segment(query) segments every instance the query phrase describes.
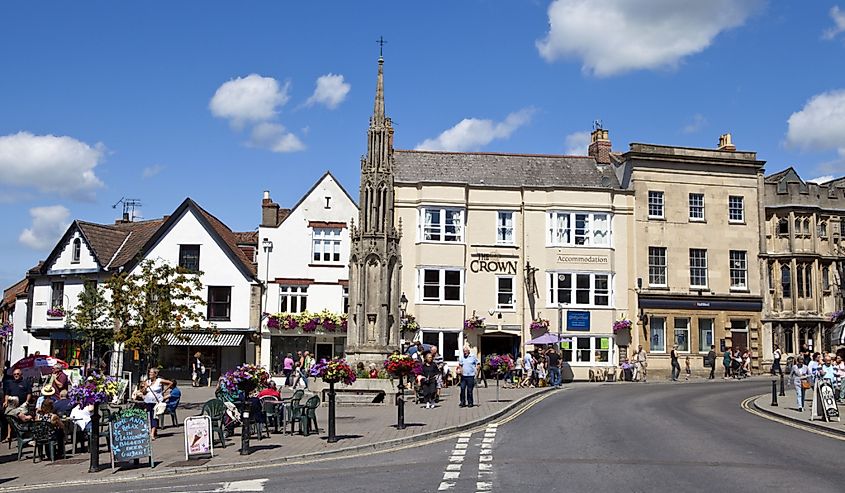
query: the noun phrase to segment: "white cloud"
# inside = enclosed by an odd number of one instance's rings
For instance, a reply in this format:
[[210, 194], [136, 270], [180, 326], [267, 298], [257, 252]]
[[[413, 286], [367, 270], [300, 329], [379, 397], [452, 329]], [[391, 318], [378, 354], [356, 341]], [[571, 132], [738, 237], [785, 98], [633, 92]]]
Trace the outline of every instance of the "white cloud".
[[42, 135], [34, 135], [28, 132], [20, 132], [12, 135], [0, 136], [0, 186], [31, 188], [43, 192], [85, 200], [93, 200], [95, 190], [104, 185], [95, 174], [95, 168], [101, 161], [105, 152], [104, 144], [98, 143], [93, 146], [67, 136]]
[[696, 113], [692, 118], [682, 129], [682, 133], [689, 134], [696, 133], [702, 129], [707, 123], [706, 119], [702, 114]]
[[435, 138], [425, 140], [415, 147], [419, 150], [434, 150], [465, 151], [478, 150], [496, 139], [506, 139], [516, 130], [529, 122], [535, 110], [531, 108], [526, 108], [509, 114], [504, 121], [498, 122], [488, 119], [467, 118], [443, 132]]
[[809, 182], [821, 184], [832, 180], [835, 178], [833, 175], [823, 175], [825, 176], [821, 176], [807, 180]]
[[61, 205], [55, 205], [53, 206], [36, 207], [29, 210], [32, 221], [31, 227], [24, 229], [19, 236], [19, 242], [24, 245], [37, 250], [43, 250], [50, 249], [61, 236], [67, 228], [69, 224], [67, 220], [71, 212], [65, 207]]
[[633, 70], [675, 67], [685, 57], [705, 50], [721, 32], [742, 25], [764, 0], [601, 0], [555, 0], [548, 8], [549, 31], [544, 39], [537, 41], [536, 46], [541, 56], [550, 62], [563, 58], [581, 59], [583, 71], [598, 76], [609, 76]]
[[248, 145], [252, 147], [264, 148], [279, 153], [294, 152], [304, 150], [305, 146], [301, 140], [294, 134], [287, 131], [283, 125], [275, 123], [264, 122], [258, 124], [253, 128]]
[[805, 149], [822, 150], [837, 149], [841, 154], [845, 152], [845, 90], [837, 90], [814, 95], [804, 106], [800, 111], [794, 113], [789, 117], [786, 141], [789, 146]]
[[316, 87], [314, 92], [305, 104], [309, 106], [317, 103], [325, 105], [328, 109], [335, 109], [338, 105], [344, 101], [351, 88], [350, 84], [344, 82], [344, 76], [329, 73], [318, 78], [316, 82]]
[[565, 155], [574, 155], [583, 156], [587, 154], [590, 141], [590, 132], [582, 131], [584, 132], [576, 132], [568, 134], [565, 138]]
[[157, 164], [151, 166], [145, 167], [142, 172], [143, 179], [150, 178], [156, 176], [164, 170], [164, 166]]
[[209, 103], [209, 108], [213, 115], [220, 118], [228, 119], [235, 128], [242, 128], [245, 123], [266, 121], [272, 119], [277, 113], [277, 109], [287, 103], [289, 99], [290, 82], [286, 81], [282, 86], [275, 78], [261, 76], [257, 74], [250, 75], [225, 82], [218, 88]]
[[830, 11], [829, 14], [834, 22], [835, 26], [825, 30], [822, 35], [823, 39], [830, 40], [834, 39], [839, 34], [845, 31], [845, 13], [837, 6], [833, 6]]

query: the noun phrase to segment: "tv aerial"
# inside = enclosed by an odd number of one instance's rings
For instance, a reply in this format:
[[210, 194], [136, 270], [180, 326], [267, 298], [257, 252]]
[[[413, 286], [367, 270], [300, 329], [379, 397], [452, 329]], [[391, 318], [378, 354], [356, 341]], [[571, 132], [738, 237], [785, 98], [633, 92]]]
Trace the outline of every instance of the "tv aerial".
[[134, 220], [136, 207], [139, 208], [142, 206], [140, 199], [134, 199], [123, 197], [113, 205], [112, 204], [112, 209], [116, 209], [118, 205], [122, 205], [122, 220], [128, 222]]

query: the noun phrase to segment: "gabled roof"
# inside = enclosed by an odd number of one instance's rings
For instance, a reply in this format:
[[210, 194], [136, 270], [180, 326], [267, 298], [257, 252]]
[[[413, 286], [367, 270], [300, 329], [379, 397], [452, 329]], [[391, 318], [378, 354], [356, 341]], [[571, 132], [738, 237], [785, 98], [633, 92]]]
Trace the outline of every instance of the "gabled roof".
[[140, 255], [143, 247], [165, 222], [163, 218], [137, 222], [118, 223], [115, 227], [128, 233], [124, 244], [110, 262], [110, 268], [124, 267]]
[[248, 232], [234, 232], [235, 238], [238, 245], [258, 245], [258, 231], [250, 231]]
[[17, 296], [27, 291], [28, 285], [28, 280], [25, 278], [8, 288], [4, 290], [2, 302], [0, 304], [0, 308], [14, 305]]
[[160, 224], [139, 249], [137, 254], [131, 260], [126, 263], [125, 268], [129, 270], [134, 267], [171, 228], [188, 210], [195, 212], [196, 217], [216, 240], [218, 240], [238, 268], [249, 278], [256, 279], [255, 267], [237, 245], [237, 239], [234, 233], [227, 226], [214, 216], [205, 210], [190, 198], [186, 198], [176, 210]]
[[278, 222], [280, 224], [295, 210], [299, 207], [304, 200], [315, 190], [318, 185], [324, 181], [327, 177], [331, 177], [338, 186], [352, 203], [357, 207], [357, 203], [350, 195], [340, 182], [330, 171], [326, 171], [314, 184], [299, 200], [296, 204], [289, 209], [287, 214], [284, 218], [280, 218]]
[[792, 167], [789, 167], [783, 170], [772, 174], [765, 177], [764, 181], [767, 183], [777, 183], [785, 179], [785, 180], [800, 183], [804, 183], [804, 180], [801, 179], [796, 170]]
[[396, 183], [443, 183], [512, 188], [517, 187], [544, 188], [570, 187], [608, 189], [620, 189], [618, 180], [610, 165], [598, 165], [593, 157], [582, 156], [517, 154], [474, 152], [457, 152], [396, 150], [394, 154], [395, 178]]

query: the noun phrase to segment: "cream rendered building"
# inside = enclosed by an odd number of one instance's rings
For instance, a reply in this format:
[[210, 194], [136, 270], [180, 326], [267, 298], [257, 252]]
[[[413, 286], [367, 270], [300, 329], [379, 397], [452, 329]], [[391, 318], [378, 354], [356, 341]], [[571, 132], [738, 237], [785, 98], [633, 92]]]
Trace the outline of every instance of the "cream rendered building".
[[[402, 225], [401, 255], [403, 259], [402, 288], [408, 301], [407, 313], [414, 316], [421, 329], [413, 337], [440, 347], [445, 359], [454, 362], [465, 344], [477, 349], [483, 357], [493, 353], [522, 353], [533, 348], [526, 342], [546, 332], [558, 333], [560, 316], [563, 320], [564, 379], [586, 379], [590, 368], [617, 365], [621, 347], [630, 344], [626, 333], [617, 340], [612, 330], [613, 321], [631, 316], [632, 282], [629, 273], [629, 238], [633, 222], [633, 193], [621, 189], [610, 165], [596, 160], [608, 161], [609, 141], [601, 156], [575, 156], [413, 151], [395, 151], [396, 214]], [[485, 319], [482, 327], [464, 330], [464, 322], [474, 316]], [[549, 320], [549, 328], [531, 329], [532, 320]]]
[[632, 263], [636, 273], [632, 285], [637, 291], [638, 322], [635, 333], [635, 344], [641, 344], [649, 353], [649, 370], [670, 368], [670, 352], [674, 344], [678, 346], [682, 368], [685, 356], [690, 356], [692, 369], [704, 370], [703, 357], [714, 344], [718, 353], [717, 370], [721, 372], [721, 353], [727, 348], [749, 348], [752, 355], [752, 369], [759, 369], [765, 344], [761, 321], [762, 299], [759, 260], [761, 237], [761, 201], [764, 162], [757, 160], [755, 152], [736, 151], [728, 134], [722, 136], [719, 149], [705, 149], [633, 143], [627, 153], [613, 156], [622, 186], [635, 192], [636, 206]]

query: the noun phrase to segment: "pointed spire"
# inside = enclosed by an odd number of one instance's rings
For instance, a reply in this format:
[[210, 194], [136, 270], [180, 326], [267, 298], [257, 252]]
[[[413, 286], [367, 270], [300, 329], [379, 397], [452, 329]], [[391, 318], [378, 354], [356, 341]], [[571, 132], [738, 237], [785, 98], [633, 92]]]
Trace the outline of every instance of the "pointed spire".
[[383, 70], [384, 58], [380, 55], [378, 62], [378, 69], [377, 84], [374, 107], [373, 120], [373, 124], [383, 123], [385, 116], [383, 82]]

